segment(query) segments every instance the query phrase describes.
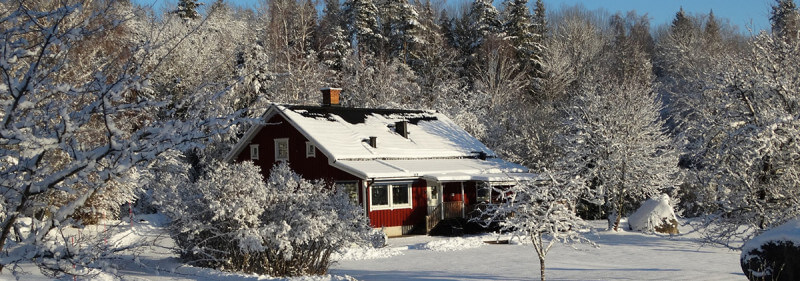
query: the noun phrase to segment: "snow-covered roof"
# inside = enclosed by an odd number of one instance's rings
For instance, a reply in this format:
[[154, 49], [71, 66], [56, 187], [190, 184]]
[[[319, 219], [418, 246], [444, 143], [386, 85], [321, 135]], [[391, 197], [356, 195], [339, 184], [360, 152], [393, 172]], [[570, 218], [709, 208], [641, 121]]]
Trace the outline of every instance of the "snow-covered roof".
[[[478, 181], [477, 175], [492, 174], [500, 175], [506, 173], [524, 173], [529, 171], [523, 166], [498, 159], [495, 153], [444, 115], [435, 111], [356, 108], [329, 106], [306, 106], [273, 104], [263, 117], [265, 122], [276, 114], [280, 114], [296, 128], [324, 154], [328, 157], [331, 165], [363, 178], [401, 178], [429, 176], [433, 179], [452, 180], [457, 175], [462, 178], [468, 177]], [[258, 132], [262, 126], [253, 126], [226, 158], [230, 162]], [[407, 125], [407, 138], [395, 131], [396, 123], [405, 121]], [[376, 137], [377, 147], [372, 147], [369, 141], [370, 137]]]
[[[399, 159], [461, 157], [474, 157], [481, 152], [494, 157], [492, 151], [453, 122], [443, 114], [431, 111], [386, 109], [374, 109], [339, 107], [291, 106], [276, 105], [278, 109], [300, 129], [312, 141], [325, 148], [329, 157], [336, 160], [359, 159]], [[394, 131], [395, 122], [407, 121], [408, 139]], [[376, 137], [377, 145], [374, 149], [369, 145], [369, 137]]]

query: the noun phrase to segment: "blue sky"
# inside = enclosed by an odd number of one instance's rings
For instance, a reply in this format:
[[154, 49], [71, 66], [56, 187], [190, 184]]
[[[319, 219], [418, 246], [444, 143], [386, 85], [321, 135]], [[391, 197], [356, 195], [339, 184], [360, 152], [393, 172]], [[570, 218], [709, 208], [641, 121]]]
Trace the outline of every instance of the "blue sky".
[[[682, 7], [691, 14], [700, 13], [707, 14], [711, 9], [718, 18], [728, 18], [733, 25], [738, 26], [740, 32], [748, 33], [748, 28], [755, 30], [769, 29], [769, 11], [774, 0], [544, 0], [547, 9], [552, 10], [558, 9], [563, 5], [572, 6], [579, 3], [591, 10], [604, 9], [611, 13], [635, 10], [640, 14], [647, 14], [651, 20], [651, 26], [655, 27], [662, 24], [671, 22], [676, 12]], [[157, 11], [166, 3], [174, 6], [178, 0], [134, 0], [134, 2], [146, 5], [152, 5]], [[243, 7], [255, 7], [260, 0], [224, 0]], [[443, 0], [452, 5], [466, 0], [459, 1], [455, 0]], [[495, 0], [496, 6], [499, 7], [500, 0]], [[215, 0], [200, 0], [204, 2], [212, 2]]]

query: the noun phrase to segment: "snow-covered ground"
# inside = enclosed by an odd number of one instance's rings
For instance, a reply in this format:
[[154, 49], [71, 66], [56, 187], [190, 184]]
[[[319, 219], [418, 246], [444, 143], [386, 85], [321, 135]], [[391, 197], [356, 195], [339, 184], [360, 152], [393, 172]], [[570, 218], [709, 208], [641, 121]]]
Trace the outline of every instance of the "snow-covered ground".
[[[646, 235], [633, 232], [615, 232], [600, 231], [591, 237], [600, 247], [596, 248], [578, 245], [577, 250], [557, 243], [547, 256], [546, 271], [548, 280], [746, 280], [739, 267], [739, 252], [710, 246], [701, 247], [697, 242], [698, 233], [690, 233], [671, 237], [667, 236]], [[518, 243], [490, 245], [469, 243], [470, 240], [491, 240], [497, 236], [485, 235], [481, 237], [455, 238], [418, 236], [390, 239], [387, 247], [399, 250], [400, 254], [389, 257], [364, 260], [342, 260], [329, 271], [336, 275], [346, 275], [365, 280], [530, 280], [539, 278], [539, 263], [532, 246]], [[606, 221], [596, 221], [591, 224], [598, 230], [605, 228]], [[690, 232], [692, 227], [682, 226], [682, 233]], [[446, 244], [464, 246], [447, 248]]]
[[[605, 221], [595, 221], [591, 224], [599, 231], [590, 237], [598, 244], [599, 248], [579, 245], [576, 249], [556, 244], [547, 257], [547, 278], [551, 280], [745, 280], [739, 265], [739, 252], [710, 246], [701, 246], [697, 241], [698, 234], [692, 232], [689, 226], [681, 226], [682, 235], [670, 237], [627, 232], [614, 233], [600, 230], [605, 227]], [[451, 237], [415, 236], [389, 239], [387, 247], [379, 249], [352, 249], [335, 257], [340, 261], [332, 267], [329, 276], [290, 279], [295, 280], [521, 280], [539, 279], [538, 261], [531, 245], [521, 244], [514, 240], [509, 244], [486, 245], [483, 241], [497, 239], [496, 235], [486, 234], [481, 236]], [[214, 270], [188, 266], [182, 263], [171, 250], [172, 242], [164, 233], [158, 218], [148, 217], [154, 223], [140, 222], [133, 229], [112, 238], [112, 242], [125, 243], [144, 238], [159, 238], [156, 243], [134, 256], [130, 253], [121, 255], [115, 261], [118, 270], [116, 276], [109, 275], [95, 276], [93, 280], [111, 280], [119, 278], [129, 280], [281, 280], [262, 276], [227, 273]], [[49, 280], [33, 266], [24, 265], [28, 275], [20, 276], [22, 280]], [[0, 281], [13, 279], [7, 269], [0, 276]]]

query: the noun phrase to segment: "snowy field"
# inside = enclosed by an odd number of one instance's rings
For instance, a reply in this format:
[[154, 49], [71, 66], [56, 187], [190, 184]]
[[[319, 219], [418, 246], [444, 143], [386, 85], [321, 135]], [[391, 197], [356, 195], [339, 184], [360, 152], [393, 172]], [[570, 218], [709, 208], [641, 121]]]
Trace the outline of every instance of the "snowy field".
[[[600, 247], [579, 246], [575, 249], [556, 244], [547, 257], [546, 272], [548, 280], [746, 280], [739, 267], [739, 252], [710, 246], [701, 247], [697, 242], [697, 232], [672, 237], [648, 235], [631, 232], [618, 233], [599, 231], [592, 239]], [[519, 244], [497, 245], [482, 244], [479, 240], [491, 240], [494, 236], [485, 235], [480, 237], [455, 238], [416, 236], [390, 239], [388, 247], [394, 251], [395, 256], [365, 260], [342, 260], [330, 270], [333, 275], [348, 275], [361, 280], [530, 280], [539, 278], [538, 260], [532, 246]], [[605, 227], [606, 221], [596, 221], [591, 224], [599, 230]], [[691, 231], [691, 227], [683, 226], [680, 231], [686, 233]]]
[[[576, 249], [556, 244], [547, 257], [547, 280], [746, 280], [739, 266], [739, 253], [725, 249], [697, 244], [697, 236], [687, 225], [680, 228], [683, 234], [675, 237], [647, 235], [631, 232], [612, 233], [600, 230], [605, 227], [605, 221], [595, 221], [591, 223], [599, 232], [591, 237], [598, 245], [599, 249], [580, 244]], [[294, 280], [528, 280], [539, 278], [538, 260], [531, 246], [517, 243], [490, 245], [482, 241], [497, 239], [496, 235], [485, 234], [480, 236], [446, 237], [414, 236], [389, 239], [388, 246], [380, 249], [352, 249], [335, 257], [340, 261], [330, 269], [330, 276], [289, 279]], [[157, 243], [138, 253], [121, 254], [114, 262], [118, 269], [115, 275], [94, 276], [92, 280], [281, 280], [262, 276], [228, 273], [184, 265], [171, 251], [172, 243], [157, 222], [157, 218], [149, 217], [157, 223], [137, 223], [134, 228], [111, 238], [109, 243], [130, 243], [139, 239], [156, 239]], [[30, 274], [19, 276], [21, 280], [51, 280], [39, 273], [35, 266], [22, 266]], [[0, 280], [10, 280], [14, 278], [5, 270], [0, 276]]]

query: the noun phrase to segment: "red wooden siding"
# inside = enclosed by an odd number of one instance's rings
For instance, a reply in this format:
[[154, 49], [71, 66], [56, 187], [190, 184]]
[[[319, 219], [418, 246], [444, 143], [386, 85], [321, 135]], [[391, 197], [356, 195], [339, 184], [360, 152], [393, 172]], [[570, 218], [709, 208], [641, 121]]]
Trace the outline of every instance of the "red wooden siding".
[[[425, 217], [427, 214], [427, 196], [426, 192], [427, 184], [425, 180], [417, 180], [412, 183], [412, 208], [408, 209], [382, 210], [370, 211], [369, 216], [371, 226], [377, 228], [410, 225], [419, 225], [425, 223]], [[368, 201], [368, 206], [371, 204]]]
[[265, 122], [270, 125], [264, 126], [236, 158], [236, 162], [245, 161], [250, 161], [250, 144], [259, 144], [259, 159], [252, 162], [261, 167], [263, 176], [267, 179], [270, 170], [275, 163], [275, 154], [274, 139], [283, 138], [289, 138], [289, 161], [290, 166], [293, 170], [307, 179], [322, 179], [329, 182], [338, 181], [351, 181], [359, 180], [359, 178], [329, 165], [327, 157], [317, 149], [314, 157], [306, 158], [306, 143], [308, 140], [296, 129], [280, 115], [277, 114]]

